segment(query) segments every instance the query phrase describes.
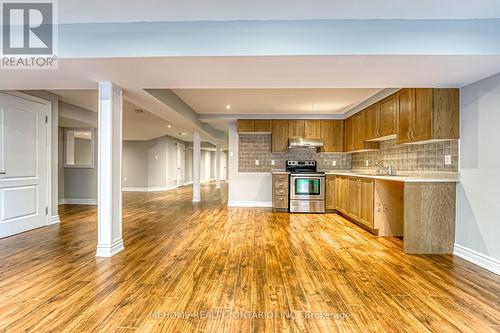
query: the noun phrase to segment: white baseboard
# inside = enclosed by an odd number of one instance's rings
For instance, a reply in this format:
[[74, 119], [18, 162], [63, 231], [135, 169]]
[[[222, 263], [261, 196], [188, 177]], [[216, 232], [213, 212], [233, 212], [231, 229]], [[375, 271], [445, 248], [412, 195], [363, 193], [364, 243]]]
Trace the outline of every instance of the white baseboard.
[[176, 185], [165, 185], [167, 186], [149, 187], [122, 187], [122, 191], [125, 192], [157, 192], [166, 191], [174, 189], [176, 189], [179, 187]]
[[472, 263], [487, 270], [492, 272], [500, 276], [500, 261], [493, 258], [485, 255], [473, 250], [462, 246], [455, 243], [454, 248], [454, 255]]
[[51, 216], [49, 220], [49, 225], [56, 224], [60, 223], [60, 219], [59, 215], [54, 215], [56, 216]]
[[65, 198], [63, 199], [59, 199], [59, 205], [69, 204], [76, 205], [97, 205], [97, 199], [81, 199], [69, 198]]
[[272, 201], [228, 201], [228, 207], [247, 207], [266, 208], [272, 208]]
[[98, 244], [97, 247], [96, 253], [96, 257], [111, 257], [123, 250], [124, 250], [124, 246], [123, 241], [121, 238], [112, 243], [111, 245], [105, 244]]

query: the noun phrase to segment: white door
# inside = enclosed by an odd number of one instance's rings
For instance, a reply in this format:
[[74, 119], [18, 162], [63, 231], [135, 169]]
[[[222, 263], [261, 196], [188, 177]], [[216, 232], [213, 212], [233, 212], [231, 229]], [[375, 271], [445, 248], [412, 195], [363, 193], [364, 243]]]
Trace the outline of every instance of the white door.
[[48, 191], [47, 160], [47, 128], [46, 119], [50, 106], [9, 94], [0, 92], [0, 238], [5, 237], [29, 230], [47, 225], [48, 221], [47, 206]]
[[225, 181], [227, 177], [226, 178], [227, 172], [227, 157], [225, 152], [220, 152], [220, 170], [221, 180]]
[[182, 186], [185, 182], [185, 145], [177, 143], [177, 186]]

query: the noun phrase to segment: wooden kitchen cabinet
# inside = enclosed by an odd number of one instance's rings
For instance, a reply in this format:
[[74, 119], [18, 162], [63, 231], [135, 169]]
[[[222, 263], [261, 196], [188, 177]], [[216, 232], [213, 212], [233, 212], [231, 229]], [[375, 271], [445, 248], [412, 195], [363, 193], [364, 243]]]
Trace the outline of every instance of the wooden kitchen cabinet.
[[335, 201], [336, 195], [336, 189], [335, 185], [336, 177], [332, 175], [327, 175], [326, 178], [326, 209], [328, 210], [332, 210], [336, 209]]
[[323, 141], [324, 145], [321, 150], [323, 152], [344, 152], [344, 121], [340, 120], [324, 120], [320, 122], [321, 130], [321, 137]]
[[368, 140], [374, 139], [378, 138], [379, 118], [380, 120], [379, 113], [379, 107], [378, 103], [371, 106], [364, 110], [365, 116], [365, 139]]
[[271, 133], [272, 131], [272, 121], [270, 120], [237, 120], [237, 132], [240, 133]]
[[273, 209], [278, 210], [288, 210], [289, 202], [289, 174], [272, 174], [272, 185], [273, 205]]
[[377, 233], [374, 229], [375, 201], [375, 180], [367, 178], [336, 175], [329, 175], [333, 177], [334, 187], [333, 196], [334, 194], [333, 203], [334, 209], [336, 210], [344, 216], [360, 225], [365, 227], [372, 232]]
[[350, 152], [354, 150], [354, 134], [353, 121], [353, 117], [348, 117], [350, 118], [345, 119], [344, 127], [345, 129], [345, 133], [344, 138], [345, 136], [344, 144], [345, 150], [343, 151]]
[[455, 139], [459, 139], [459, 89], [453, 89], [411, 88], [403, 89], [397, 93], [397, 111], [398, 115], [397, 138], [397, 144], [418, 142], [432, 140]]
[[359, 178], [360, 200], [360, 205], [359, 214], [357, 217], [359, 222], [363, 223], [373, 229], [374, 215], [374, 197], [375, 183], [373, 179], [369, 179]]
[[361, 198], [360, 193], [360, 188], [359, 179], [355, 178], [348, 178], [349, 198], [348, 200], [349, 204], [348, 214], [350, 217], [357, 220], [360, 214], [360, 202]]
[[272, 131], [272, 121], [270, 120], [254, 120], [254, 132], [259, 133], [271, 133]]
[[250, 133], [254, 132], [254, 120], [237, 120], [237, 132], [240, 133]]
[[289, 128], [289, 124], [288, 120], [272, 120], [272, 153], [279, 152], [287, 152], [288, 150]]
[[397, 131], [396, 127], [397, 121], [397, 95], [393, 94], [379, 102], [378, 113], [378, 137], [381, 138], [396, 135]]
[[360, 112], [347, 119], [345, 127], [346, 131], [346, 151], [359, 151], [376, 149], [380, 148], [380, 142], [373, 142], [365, 141], [365, 112]]
[[388, 97], [364, 110], [365, 114], [365, 140], [374, 140], [388, 137], [396, 134], [396, 119], [397, 115], [396, 110], [396, 94], [395, 94]]
[[319, 120], [305, 120], [304, 125], [304, 137], [307, 139], [321, 139], [322, 135], [321, 130], [321, 121]]
[[289, 125], [289, 138], [298, 137], [304, 137], [305, 131], [305, 121], [303, 120], [290, 120], [288, 121]]

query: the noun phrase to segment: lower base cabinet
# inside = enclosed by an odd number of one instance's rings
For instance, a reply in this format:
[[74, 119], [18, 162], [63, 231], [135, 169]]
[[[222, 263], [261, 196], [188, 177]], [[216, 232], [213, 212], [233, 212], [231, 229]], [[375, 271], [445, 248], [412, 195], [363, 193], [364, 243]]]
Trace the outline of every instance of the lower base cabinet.
[[287, 211], [289, 204], [289, 176], [286, 174], [272, 174], [272, 183], [273, 209], [276, 210]]
[[375, 181], [371, 179], [352, 177], [349, 176], [329, 175], [331, 179], [327, 185], [332, 184], [334, 188], [332, 189], [327, 189], [327, 193], [333, 193], [333, 199], [329, 200], [333, 203], [332, 208], [338, 211], [350, 219], [369, 228], [372, 232], [374, 227], [374, 212], [375, 206], [374, 202], [375, 198]]

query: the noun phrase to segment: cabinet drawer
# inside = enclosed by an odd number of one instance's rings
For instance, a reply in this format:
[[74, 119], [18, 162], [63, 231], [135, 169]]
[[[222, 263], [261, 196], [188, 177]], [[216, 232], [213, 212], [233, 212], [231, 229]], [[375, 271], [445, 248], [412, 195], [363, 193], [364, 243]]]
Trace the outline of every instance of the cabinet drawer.
[[274, 191], [274, 195], [277, 196], [288, 196], [288, 188], [275, 188]]
[[273, 204], [273, 208], [284, 209], [288, 208], [288, 196], [281, 196], [278, 195], [274, 196]]
[[288, 179], [284, 179], [282, 180], [274, 180], [273, 183], [273, 188], [276, 189], [288, 189]]

